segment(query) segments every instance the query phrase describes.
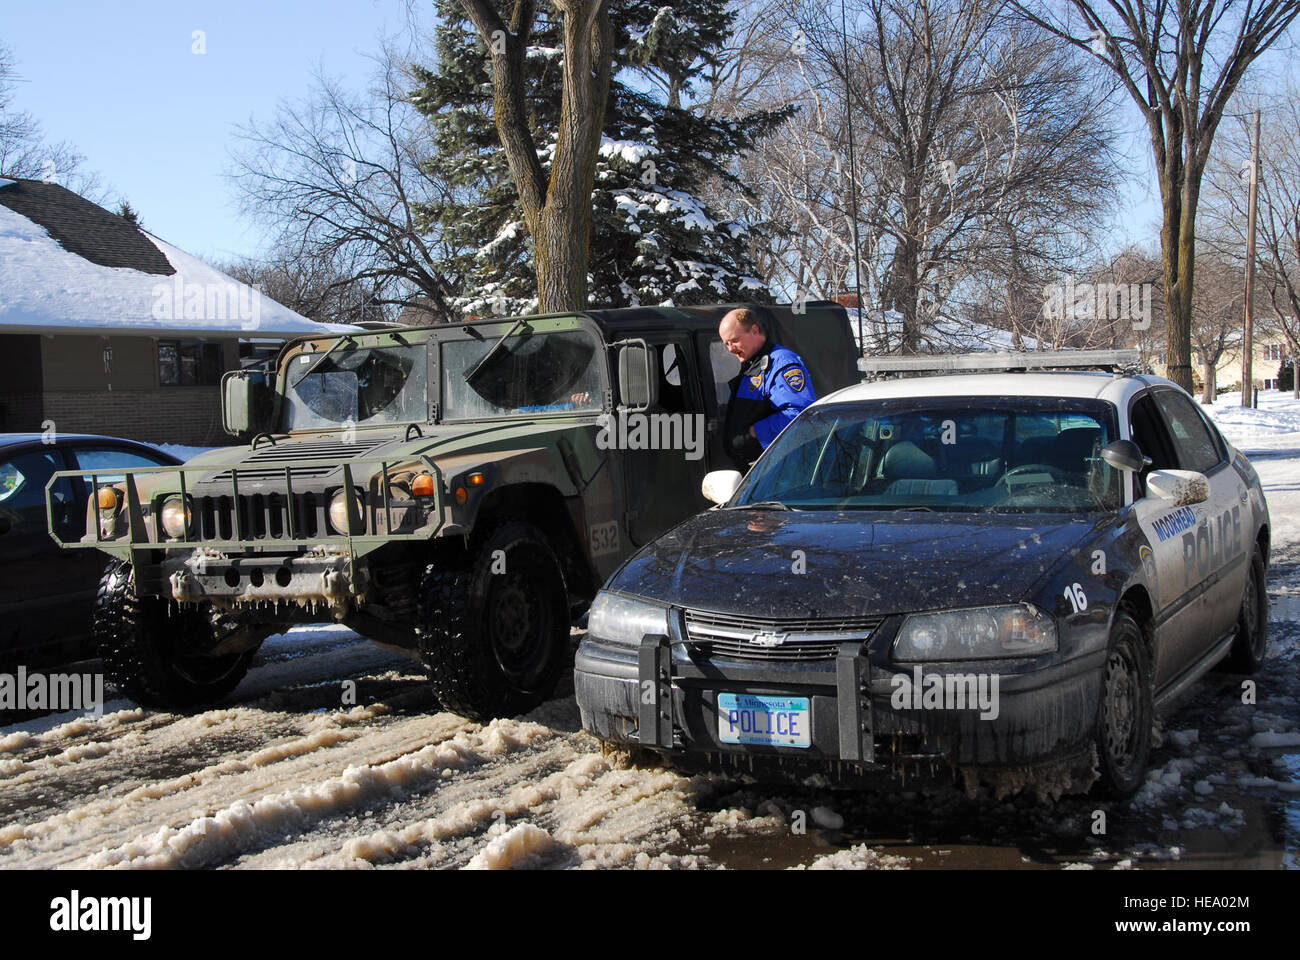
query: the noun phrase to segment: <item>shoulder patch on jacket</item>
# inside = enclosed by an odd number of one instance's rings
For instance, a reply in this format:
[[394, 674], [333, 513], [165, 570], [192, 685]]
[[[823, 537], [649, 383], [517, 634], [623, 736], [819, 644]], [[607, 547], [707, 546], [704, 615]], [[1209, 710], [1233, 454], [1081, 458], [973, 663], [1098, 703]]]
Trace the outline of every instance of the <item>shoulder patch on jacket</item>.
[[801, 392], [805, 384], [805, 378], [803, 368], [796, 366], [792, 366], [785, 369], [782, 373], [783, 378], [793, 391], [797, 392]]

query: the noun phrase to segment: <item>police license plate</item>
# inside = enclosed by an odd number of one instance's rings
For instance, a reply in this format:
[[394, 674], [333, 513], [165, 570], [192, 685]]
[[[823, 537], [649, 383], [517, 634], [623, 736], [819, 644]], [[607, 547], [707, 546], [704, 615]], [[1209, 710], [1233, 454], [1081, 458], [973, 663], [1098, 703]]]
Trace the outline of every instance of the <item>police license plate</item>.
[[748, 695], [720, 693], [718, 697], [718, 720], [720, 740], [725, 743], [757, 745], [788, 746], [806, 748], [811, 746], [811, 715], [809, 698]]

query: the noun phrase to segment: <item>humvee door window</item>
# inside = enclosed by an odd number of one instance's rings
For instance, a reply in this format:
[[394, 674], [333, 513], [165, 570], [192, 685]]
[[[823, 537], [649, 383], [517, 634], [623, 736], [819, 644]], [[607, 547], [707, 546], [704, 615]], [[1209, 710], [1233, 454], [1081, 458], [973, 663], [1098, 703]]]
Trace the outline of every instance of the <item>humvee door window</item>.
[[[350, 423], [358, 425], [425, 421], [427, 413], [426, 382], [427, 359], [425, 346], [367, 348], [347, 344], [324, 357], [311, 353], [300, 353], [291, 358], [285, 402], [285, 430], [329, 428]], [[312, 371], [304, 376], [293, 369], [299, 365]]]
[[603, 400], [596, 345], [589, 335], [577, 331], [542, 334], [524, 334], [508, 339], [469, 383], [464, 377], [492, 347], [492, 340], [453, 340], [442, 343], [444, 419], [469, 419], [516, 414], [538, 414], [599, 410]]

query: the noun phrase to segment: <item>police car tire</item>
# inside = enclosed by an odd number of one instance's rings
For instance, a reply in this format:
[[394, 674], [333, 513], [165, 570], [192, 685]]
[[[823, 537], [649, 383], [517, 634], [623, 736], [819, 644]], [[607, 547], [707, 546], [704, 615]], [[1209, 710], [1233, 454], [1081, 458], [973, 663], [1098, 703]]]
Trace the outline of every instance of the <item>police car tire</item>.
[[1238, 616], [1237, 632], [1229, 656], [1222, 662], [1226, 670], [1238, 673], [1255, 673], [1262, 664], [1268, 643], [1268, 624], [1269, 620], [1265, 570], [1261, 553], [1257, 548], [1253, 553], [1247, 575], [1245, 590]]
[[[477, 546], [473, 560], [464, 567], [428, 566], [422, 578], [419, 601], [419, 651], [439, 703], [445, 709], [477, 721], [523, 714], [546, 701], [555, 689], [568, 647], [570, 623], [566, 588], [560, 564], [544, 537], [529, 524], [510, 522], [497, 527]], [[510, 621], [527, 626], [519, 649], [510, 650], [505, 635], [511, 634]], [[511, 669], [502, 662], [521, 659], [524, 669]], [[498, 557], [504, 560], [505, 573], [493, 572]]]
[[252, 650], [220, 656], [183, 656], [178, 646], [186, 640], [202, 640], [197, 631], [207, 631], [206, 640], [211, 638], [211, 627], [204, 613], [192, 608], [179, 608], [159, 597], [137, 597], [129, 563], [116, 559], [109, 562], [101, 578], [95, 600], [92, 633], [96, 649], [104, 665], [106, 677], [121, 693], [142, 706], [181, 710], [203, 707], [216, 703], [232, 692], [244, 677], [256, 651]]
[[1149, 654], [1140, 627], [1128, 613], [1121, 610], [1115, 616], [1102, 674], [1102, 690], [1097, 717], [1095, 739], [1100, 777], [1099, 790], [1115, 799], [1123, 799], [1132, 795], [1143, 783], [1149, 754], [1154, 713]]

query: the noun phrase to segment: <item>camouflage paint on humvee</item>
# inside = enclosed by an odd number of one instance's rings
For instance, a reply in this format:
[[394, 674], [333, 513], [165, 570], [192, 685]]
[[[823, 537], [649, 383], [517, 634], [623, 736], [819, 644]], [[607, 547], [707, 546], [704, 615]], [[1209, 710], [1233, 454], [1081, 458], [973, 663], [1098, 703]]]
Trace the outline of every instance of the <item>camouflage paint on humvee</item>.
[[[730, 466], [719, 436], [728, 383], [739, 367], [717, 338], [718, 321], [733, 304], [706, 307], [605, 310], [299, 338], [284, 345], [272, 369], [233, 371], [223, 381], [223, 422], [246, 446], [210, 451], [177, 468], [145, 468], [94, 477], [87, 536], [64, 547], [96, 548], [113, 556], [97, 596], [94, 634], [111, 680], [141, 704], [194, 707], [220, 699], [237, 685], [262, 639], [302, 622], [342, 622], [371, 639], [424, 660], [442, 705], [476, 719], [523, 712], [550, 696], [568, 651], [570, 623], [629, 552], [708, 505], [699, 488], [705, 472]], [[857, 350], [842, 306], [810, 302], [804, 307], [754, 305], [774, 339], [802, 354], [819, 397], [854, 381]]]

